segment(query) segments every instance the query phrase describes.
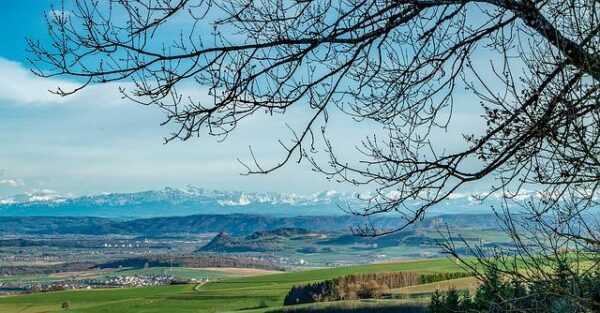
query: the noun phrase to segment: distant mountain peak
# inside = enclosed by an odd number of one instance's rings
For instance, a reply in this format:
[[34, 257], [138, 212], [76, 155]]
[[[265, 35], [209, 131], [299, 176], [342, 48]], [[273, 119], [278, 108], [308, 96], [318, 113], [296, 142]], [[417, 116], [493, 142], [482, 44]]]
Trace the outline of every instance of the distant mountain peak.
[[232, 236], [227, 232], [228, 231], [223, 230], [221, 230], [215, 238], [227, 238]]
[[[202, 214], [229, 214], [233, 213], [287, 216], [310, 215], [336, 215], [345, 214], [338, 207], [348, 207], [358, 210], [366, 206], [368, 200], [372, 199], [376, 194], [367, 191], [350, 193], [331, 190], [305, 195], [293, 193], [230, 191], [212, 190], [189, 185], [183, 188], [166, 187], [162, 189], [128, 193], [107, 193], [77, 197], [60, 195], [50, 190], [45, 190], [3, 198], [0, 198], [0, 216], [92, 216], [118, 218], [132, 218]], [[457, 194], [441, 203], [439, 213], [465, 212], [465, 210], [475, 212], [485, 210], [488, 206], [482, 205], [478, 199], [461, 194]], [[391, 191], [385, 197], [393, 199], [398, 195]], [[499, 197], [488, 197], [494, 201], [499, 201]], [[415, 200], [414, 206], [419, 205]], [[429, 211], [435, 212], [435, 208]]]

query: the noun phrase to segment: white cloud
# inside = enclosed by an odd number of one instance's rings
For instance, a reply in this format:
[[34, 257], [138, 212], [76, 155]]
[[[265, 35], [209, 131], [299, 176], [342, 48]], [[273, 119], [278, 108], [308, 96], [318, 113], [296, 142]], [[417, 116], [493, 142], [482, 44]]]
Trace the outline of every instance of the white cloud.
[[66, 11], [60, 10], [54, 9], [56, 10], [51, 10], [48, 12], [48, 16], [50, 17], [54, 17], [56, 16], [61, 17], [63, 16], [68, 17], [73, 15], [74, 14], [70, 11]]
[[131, 89], [133, 85], [127, 82], [119, 83], [92, 84], [74, 94], [66, 96], [61, 96], [50, 92], [55, 91], [60, 87], [62, 91], [72, 91], [82, 86], [75, 82], [64, 79], [39, 77], [34, 74], [23, 64], [9, 60], [0, 57], [0, 104], [6, 103], [11, 104], [46, 105], [58, 104], [81, 105], [100, 107], [120, 105], [126, 103], [133, 107], [134, 103], [128, 100], [124, 100], [122, 95], [119, 91], [119, 86]]
[[41, 190], [34, 190], [34, 192], [38, 192], [39, 193], [49, 195], [58, 193], [54, 190], [50, 189], [43, 189]]
[[[311, 192], [340, 186], [311, 171], [306, 164], [298, 165], [290, 164], [274, 174], [265, 176], [239, 176], [245, 169], [235, 161], [239, 157], [248, 163], [250, 156], [247, 147], [251, 146], [262, 164], [275, 164], [283, 152], [276, 139], [286, 140], [291, 137], [286, 122], [295, 127], [306, 121], [308, 115], [300, 105], [284, 117], [259, 115], [247, 120], [222, 144], [217, 144], [216, 139], [206, 136], [185, 143], [175, 142], [162, 146], [162, 137], [177, 129], [174, 125], [158, 126], [165, 120], [162, 112], [155, 107], [146, 107], [123, 100], [116, 85], [132, 90], [133, 86], [128, 82], [91, 85], [71, 96], [60, 97], [47, 92], [60, 86], [66, 89], [76, 87], [75, 83], [66, 79], [37, 77], [27, 69], [27, 65], [0, 58], [0, 113], [8, 112], [3, 120], [0, 116], [0, 141], [9, 148], [0, 152], [0, 164], [15, 171], [14, 176], [23, 178], [30, 184], [36, 181], [46, 181], [61, 192], [92, 193], [98, 191], [160, 188], [165, 185], [190, 183], [213, 186], [224, 189], [244, 189], [251, 185], [254, 190], [266, 190]], [[349, 121], [339, 113], [337, 122], [330, 124], [332, 137], [340, 139], [337, 150], [351, 157], [355, 152], [353, 147], [363, 136], [381, 129]], [[190, 81], [180, 86], [179, 91], [197, 101], [208, 101], [206, 90]], [[360, 193], [359, 199], [370, 199], [377, 194]], [[231, 199], [237, 205], [246, 203], [245, 199]], [[294, 186], [289, 184], [289, 176], [300, 182]], [[391, 192], [388, 197], [394, 199], [399, 195]]]
[[22, 180], [18, 179], [1, 179], [0, 181], [0, 185], [6, 185], [12, 187], [17, 187], [24, 186], [24, 182]]
[[47, 79], [38, 77], [18, 63], [0, 58], [0, 99], [5, 100], [28, 104], [39, 103], [58, 103], [65, 102], [65, 98], [50, 93], [49, 90], [56, 90], [58, 86], [65, 88], [72, 88], [77, 85], [66, 81]]
[[403, 196], [401, 192], [397, 190], [391, 190], [384, 196], [388, 199], [393, 200], [397, 200], [401, 198]]
[[6, 198], [4, 199], [0, 199], [0, 205], [8, 205], [17, 203], [17, 201], [16, 201], [12, 198]]
[[329, 190], [326, 192], [326, 196], [328, 197], [332, 197], [338, 194], [339, 193], [335, 190]]
[[468, 194], [453, 192], [455, 193], [451, 193], [448, 197], [448, 199], [452, 200], [456, 199], [460, 199], [465, 198], [469, 196]]

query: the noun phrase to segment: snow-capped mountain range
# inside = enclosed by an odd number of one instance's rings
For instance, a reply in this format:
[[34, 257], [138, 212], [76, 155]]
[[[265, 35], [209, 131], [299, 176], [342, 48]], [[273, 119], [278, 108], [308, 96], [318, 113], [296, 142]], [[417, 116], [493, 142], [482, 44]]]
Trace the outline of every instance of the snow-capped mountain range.
[[[163, 189], [131, 193], [110, 193], [77, 197], [61, 196], [49, 190], [17, 195], [0, 199], [0, 216], [92, 216], [118, 218], [131, 218], [201, 214], [223, 214], [234, 213], [263, 214], [283, 216], [318, 215], [333, 215], [344, 214], [340, 207], [350, 207], [357, 210], [365, 206], [365, 199], [372, 198], [369, 192], [359, 193], [338, 192], [333, 190], [305, 195], [291, 193], [262, 193], [235, 191], [216, 191], [190, 186], [180, 189], [167, 187]], [[482, 204], [470, 195], [455, 194], [432, 211], [440, 213], [462, 213], [469, 212], [478, 213], [489, 210], [490, 203]]]

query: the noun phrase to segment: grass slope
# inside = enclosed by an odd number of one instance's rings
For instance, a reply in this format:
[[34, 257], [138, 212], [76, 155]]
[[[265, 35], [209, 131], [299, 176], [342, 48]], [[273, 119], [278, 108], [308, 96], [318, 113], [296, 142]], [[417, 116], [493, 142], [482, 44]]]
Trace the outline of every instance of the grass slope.
[[127, 269], [111, 272], [104, 275], [100, 275], [100, 277], [106, 277], [129, 276], [140, 275], [144, 276], [153, 275], [161, 275], [165, 274], [180, 279], [216, 279], [221, 278], [234, 277], [235, 275], [220, 271], [199, 269], [194, 268], [176, 267], [171, 268], [167, 267], [150, 267], [152, 268], [140, 269]]
[[417, 271], [422, 273], [451, 272], [461, 269], [449, 259], [436, 259], [432, 260], [323, 269], [229, 279], [200, 286], [187, 285], [103, 290], [72, 291], [11, 296], [0, 298], [0, 312], [24, 312], [28, 313], [49, 312], [59, 312], [63, 301], [70, 301], [70, 312], [100, 313], [105, 312], [138, 312], [142, 313], [177, 312], [192, 312], [201, 313], [234, 311], [261, 312], [281, 308], [284, 296], [292, 286], [357, 273], [370, 273], [386, 271]]
[[131, 276], [140, 275], [144, 276], [155, 275], [162, 275], [166, 274], [181, 279], [215, 279], [228, 278], [242, 276], [237, 274], [219, 270], [213, 270], [192, 268], [178, 267], [168, 268], [170, 267], [152, 267], [144, 269], [128, 269], [95, 271], [67, 272], [48, 274], [17, 275], [5, 276], [0, 276], [0, 282], [19, 281], [35, 284], [46, 284], [67, 279], [82, 279], [86, 278], [91, 279], [102, 279], [121, 276]]

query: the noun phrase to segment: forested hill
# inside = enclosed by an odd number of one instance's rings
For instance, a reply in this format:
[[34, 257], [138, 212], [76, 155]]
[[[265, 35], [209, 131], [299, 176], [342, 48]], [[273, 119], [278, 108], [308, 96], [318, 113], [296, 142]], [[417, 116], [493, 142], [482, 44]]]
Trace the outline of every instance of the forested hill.
[[[284, 228], [301, 228], [313, 231], [330, 231], [347, 230], [358, 225], [364, 225], [365, 220], [361, 218], [352, 216], [314, 216], [280, 217], [268, 215], [226, 214], [222, 215], [196, 215], [176, 217], [163, 217], [122, 221], [104, 218], [86, 217], [0, 217], [0, 234], [88, 234], [92, 235], [109, 234], [153, 235], [181, 233], [197, 233], [218, 232], [224, 230], [233, 235], [248, 235], [254, 232]], [[493, 214], [453, 214], [427, 218], [421, 223], [413, 227], [432, 228], [447, 224], [452, 228], [492, 229], [499, 228], [496, 219]], [[382, 229], [393, 229], [402, 223], [401, 218], [390, 216], [380, 216], [372, 219], [373, 224]]]

